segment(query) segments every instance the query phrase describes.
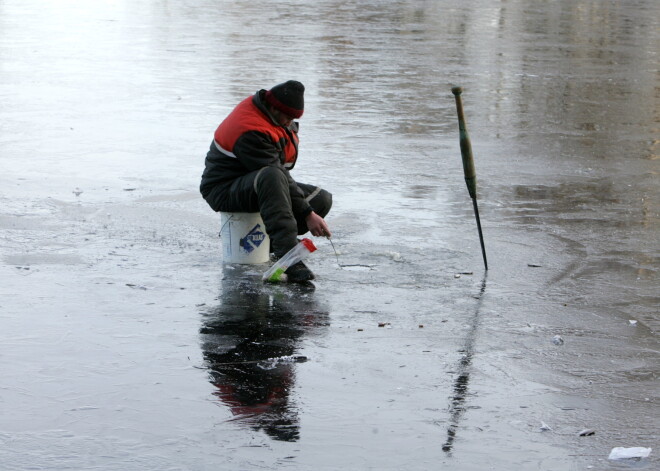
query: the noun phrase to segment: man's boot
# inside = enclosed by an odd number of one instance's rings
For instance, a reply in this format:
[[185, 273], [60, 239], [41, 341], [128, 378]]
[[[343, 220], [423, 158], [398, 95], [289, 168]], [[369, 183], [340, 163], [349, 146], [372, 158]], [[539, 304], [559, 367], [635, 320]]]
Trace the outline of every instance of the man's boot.
[[315, 279], [315, 276], [311, 270], [301, 261], [288, 268], [285, 272], [287, 276], [289, 282], [298, 283], [309, 281]]

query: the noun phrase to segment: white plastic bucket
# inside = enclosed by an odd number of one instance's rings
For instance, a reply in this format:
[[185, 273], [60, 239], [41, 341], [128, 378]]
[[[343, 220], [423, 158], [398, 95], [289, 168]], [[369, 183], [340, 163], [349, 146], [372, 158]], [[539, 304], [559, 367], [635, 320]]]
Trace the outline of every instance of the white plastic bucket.
[[224, 263], [253, 264], [266, 263], [269, 259], [269, 252], [270, 242], [263, 222], [260, 213], [228, 212], [221, 212], [221, 228], [220, 235], [222, 242]]

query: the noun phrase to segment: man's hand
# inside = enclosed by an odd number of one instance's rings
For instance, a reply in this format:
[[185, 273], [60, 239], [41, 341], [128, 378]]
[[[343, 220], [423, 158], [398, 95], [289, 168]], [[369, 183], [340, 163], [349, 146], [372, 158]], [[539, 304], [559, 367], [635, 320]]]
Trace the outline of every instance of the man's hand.
[[308, 228], [312, 235], [320, 237], [331, 237], [331, 233], [325, 220], [319, 215], [312, 211], [306, 218], [306, 223]]

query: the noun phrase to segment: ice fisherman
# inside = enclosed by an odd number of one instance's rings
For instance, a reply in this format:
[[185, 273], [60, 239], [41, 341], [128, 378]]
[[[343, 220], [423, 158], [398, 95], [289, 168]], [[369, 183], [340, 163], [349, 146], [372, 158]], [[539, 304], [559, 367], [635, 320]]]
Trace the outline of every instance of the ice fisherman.
[[[297, 236], [309, 232], [315, 236], [332, 236], [324, 217], [328, 214], [332, 204], [332, 194], [316, 186], [296, 182], [290, 175], [298, 156], [298, 135], [299, 123], [293, 120], [302, 117], [304, 109], [304, 85], [298, 81], [290, 80], [274, 86], [269, 90], [262, 89], [241, 101], [216, 129], [213, 141], [207, 154], [200, 187], [201, 195], [215, 212], [260, 212], [267, 233], [271, 241], [271, 252], [279, 259], [298, 243]], [[303, 282], [314, 279], [312, 271], [301, 261], [285, 270], [290, 282]]]

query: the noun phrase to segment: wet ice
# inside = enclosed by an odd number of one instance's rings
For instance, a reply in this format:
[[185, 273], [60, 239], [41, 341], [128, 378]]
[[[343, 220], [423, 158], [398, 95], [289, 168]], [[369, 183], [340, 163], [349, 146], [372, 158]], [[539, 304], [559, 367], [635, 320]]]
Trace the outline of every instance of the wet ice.
[[[657, 434], [657, 250], [658, 214], [656, 114], [658, 2], [475, 2], [220, 2], [176, 3], [156, 1], [79, 3], [10, 0], [0, 3], [0, 256], [2, 260], [0, 355], [3, 359], [2, 463], [9, 469], [236, 469], [388, 469], [482, 469], [485, 461], [496, 469], [599, 467], [617, 442], [650, 448]], [[322, 239], [310, 265], [318, 277], [314, 291], [260, 285], [261, 268], [222, 267], [218, 220], [196, 191], [212, 130], [236, 102], [260, 88], [294, 77], [307, 84], [307, 108], [301, 123], [301, 159], [294, 172], [303, 180], [318, 181], [336, 196], [329, 220], [345, 269], [339, 270], [332, 248]], [[484, 289], [477, 231], [463, 178], [451, 85], [461, 85], [477, 168], [479, 205], [491, 269]], [[553, 433], [536, 433], [540, 417], [552, 419]], [[578, 439], [574, 433], [587, 424], [599, 433]], [[551, 341], [559, 331], [568, 341], [559, 349]], [[641, 464], [658, 465], [653, 452]]]

